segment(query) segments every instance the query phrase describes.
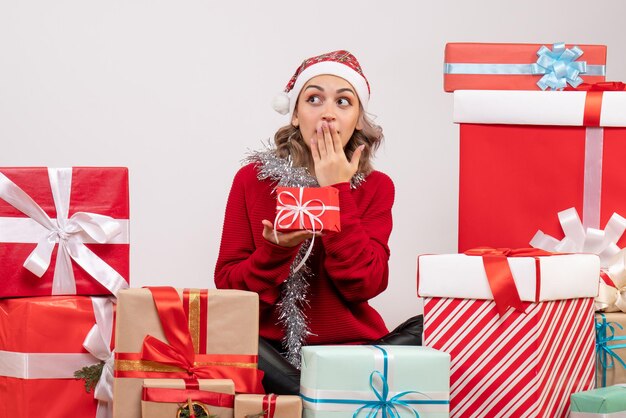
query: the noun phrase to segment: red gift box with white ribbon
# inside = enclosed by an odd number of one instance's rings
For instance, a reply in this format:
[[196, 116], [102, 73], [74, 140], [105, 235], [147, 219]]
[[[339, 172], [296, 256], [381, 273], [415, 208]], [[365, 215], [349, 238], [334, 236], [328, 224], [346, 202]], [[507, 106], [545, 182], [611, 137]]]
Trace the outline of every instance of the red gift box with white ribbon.
[[450, 418], [473, 417], [530, 416], [538, 418], [567, 418], [570, 394], [594, 388], [595, 356], [594, 297], [597, 293], [597, 279], [600, 268], [598, 256], [591, 254], [549, 254], [544, 251], [526, 248], [519, 250], [478, 248], [463, 254], [422, 255], [418, 259], [418, 295], [424, 298], [424, 345], [451, 354], [450, 395]]
[[274, 225], [277, 231], [306, 230], [311, 232], [340, 231], [339, 192], [335, 187], [303, 188], [276, 187], [277, 202], [276, 215]]
[[[104, 418], [110, 418], [112, 410], [113, 359], [112, 350], [112, 340], [114, 316], [113, 298], [76, 296], [45, 296], [20, 298], [0, 299], [0, 417], [25, 417], [44, 416], [48, 418], [65, 418], [73, 416]], [[104, 362], [100, 379], [95, 387], [88, 394], [83, 380], [76, 379], [74, 373], [85, 367], [94, 366]]]
[[0, 275], [2, 282], [0, 297], [14, 297], [71, 294], [90, 295], [117, 294], [118, 290], [129, 286], [129, 217], [128, 172], [126, 168], [87, 167], [83, 168], [25, 168], [0, 168]]
[[[454, 121], [460, 124], [459, 237], [459, 252], [482, 245], [497, 247], [527, 247], [538, 230], [559, 240], [565, 235], [557, 214], [572, 207], [582, 218], [580, 227], [573, 222], [575, 246], [553, 248], [559, 251], [574, 251], [593, 246], [594, 253], [600, 253], [610, 247], [611, 256], [626, 243], [626, 235], [621, 235], [626, 225], [626, 184], [624, 180], [624, 161], [626, 157], [626, 92], [623, 85], [615, 83], [615, 91], [573, 91], [551, 92], [515, 91], [458, 91], [454, 93]], [[608, 224], [613, 232], [607, 232], [597, 245], [585, 240], [586, 235], [593, 236]]]

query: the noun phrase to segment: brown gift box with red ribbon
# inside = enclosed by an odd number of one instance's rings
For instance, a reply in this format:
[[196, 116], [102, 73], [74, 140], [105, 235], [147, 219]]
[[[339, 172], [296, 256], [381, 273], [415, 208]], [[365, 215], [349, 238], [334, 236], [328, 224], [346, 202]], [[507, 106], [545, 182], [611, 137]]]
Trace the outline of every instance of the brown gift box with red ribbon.
[[140, 418], [143, 379], [158, 378], [185, 379], [191, 381], [199, 379], [232, 379], [237, 392], [248, 393], [264, 393], [261, 384], [262, 372], [257, 369], [258, 355], [258, 297], [257, 293], [234, 290], [220, 290], [174, 289], [170, 287], [153, 287], [140, 289], [128, 289], [119, 293], [117, 312], [114, 396], [114, 418]]
[[341, 230], [340, 223], [339, 192], [336, 188], [328, 186], [315, 188], [300, 188], [276, 187], [277, 206], [274, 226], [278, 231], [301, 230], [305, 229], [312, 232], [329, 231], [337, 232]]
[[[459, 234], [458, 239], [459, 251], [484, 245], [495, 247], [527, 247], [539, 230], [559, 241], [565, 235], [558, 214], [572, 207], [582, 219], [581, 231], [587, 228], [604, 229], [614, 213], [626, 218], [626, 184], [623, 173], [626, 156], [626, 91], [623, 83], [609, 82], [588, 86], [581, 86], [575, 91], [490, 91], [470, 90], [454, 92], [454, 121], [460, 124]], [[572, 248], [565, 247], [557, 251], [578, 252], [584, 248], [584, 242], [576, 242]], [[616, 242], [618, 247], [626, 246], [626, 234]]]
[[201, 379], [196, 382], [191, 382], [180, 379], [145, 379], [143, 383], [142, 399], [141, 404], [143, 418], [176, 418], [181, 407], [188, 410], [190, 401], [194, 409], [198, 408], [207, 412], [207, 416], [216, 416], [216, 418], [233, 418], [235, 393], [233, 380], [221, 379]]
[[235, 397], [235, 418], [300, 418], [302, 415], [302, 401], [299, 396], [267, 394], [268, 395], [250, 395], [242, 394]]

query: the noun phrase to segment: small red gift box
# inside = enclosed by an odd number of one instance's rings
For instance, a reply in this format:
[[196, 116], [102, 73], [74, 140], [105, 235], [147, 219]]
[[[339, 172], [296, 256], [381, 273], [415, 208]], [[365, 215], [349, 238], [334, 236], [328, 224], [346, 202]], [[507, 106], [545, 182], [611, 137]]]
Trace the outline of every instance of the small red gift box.
[[[76, 296], [48, 296], [44, 297], [0, 299], [0, 417], [25, 417], [44, 416], [48, 418], [65, 418], [74, 416], [95, 417], [98, 409], [108, 410], [111, 400], [105, 395], [112, 390], [105, 385], [112, 382], [112, 357], [110, 344], [113, 325], [113, 305], [109, 298]], [[85, 381], [74, 378], [74, 373], [84, 367], [95, 365], [102, 361], [108, 362], [98, 386], [88, 394], [85, 388]], [[103, 400], [100, 406], [95, 396]]]
[[[622, 216], [626, 216], [626, 184], [623, 173], [626, 156], [626, 91], [574, 91], [552, 92], [512, 91], [456, 91], [454, 121], [460, 123], [459, 251], [483, 245], [495, 247], [526, 247], [539, 230], [560, 240], [566, 232], [569, 243], [563, 242], [556, 250], [566, 252], [593, 252], [601, 255], [604, 266], [609, 256], [626, 244], [626, 237], [620, 237], [625, 225]], [[577, 211], [582, 216], [582, 224], [564, 219]], [[603, 243], [600, 247], [592, 241], [599, 234]], [[595, 232], [609, 223], [604, 233]], [[585, 232], [584, 227], [594, 228], [592, 233]]]
[[277, 202], [276, 217], [274, 224], [277, 231], [306, 230], [313, 232], [329, 231], [340, 232], [339, 191], [333, 187], [305, 188], [298, 188], [276, 187]]
[[592, 83], [605, 81], [606, 45], [579, 45], [579, 46], [559, 44], [550, 45], [501, 43], [448, 43], [445, 48], [444, 79], [444, 91], [451, 92], [457, 90], [535, 90], [551, 88], [564, 88], [566, 84], [573, 85], [581, 82]]
[[2, 282], [0, 297], [33, 296], [68, 294], [95, 295], [116, 294], [119, 289], [128, 287], [129, 267], [129, 221], [128, 170], [124, 168], [0, 168], [0, 275]]

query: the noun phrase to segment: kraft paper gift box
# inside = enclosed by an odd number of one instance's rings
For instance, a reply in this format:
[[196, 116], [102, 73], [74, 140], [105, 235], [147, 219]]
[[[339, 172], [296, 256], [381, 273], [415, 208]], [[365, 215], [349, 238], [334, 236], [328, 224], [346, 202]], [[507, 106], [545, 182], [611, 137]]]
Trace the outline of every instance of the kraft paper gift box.
[[[0, 417], [28, 417], [65, 418], [74, 416], [91, 417], [110, 411], [112, 374], [111, 336], [113, 325], [113, 304], [109, 298], [76, 296], [49, 296], [28, 298], [0, 299]], [[87, 393], [84, 381], [75, 378], [74, 373], [86, 367], [97, 365], [102, 362], [106, 362], [100, 381], [91, 393]]]
[[304, 229], [315, 232], [327, 231], [340, 232], [339, 192], [335, 187], [301, 188], [276, 187], [277, 202], [276, 217], [274, 224], [277, 231], [300, 230]]
[[0, 297], [35, 296], [66, 294], [97, 295], [116, 294], [119, 289], [128, 287], [129, 273], [129, 217], [128, 172], [127, 168], [84, 167], [64, 168], [0, 168], [0, 274], [1, 280]]
[[571, 399], [572, 411], [569, 418], [626, 418], [626, 385], [616, 385], [608, 387], [572, 394]]
[[304, 418], [340, 418], [356, 416], [360, 413], [364, 416], [391, 416], [404, 418], [415, 417], [418, 413], [420, 418], [448, 418], [450, 358], [448, 354], [427, 347], [407, 346], [307, 346], [302, 348], [301, 388], [300, 390], [304, 408], [303, 413]]
[[596, 387], [602, 387], [626, 383], [626, 313], [620, 312], [618, 313], [596, 313], [596, 346], [597, 354], [596, 368], [597, 372], [596, 381]]
[[262, 372], [257, 369], [258, 347], [258, 295], [253, 292], [233, 290], [222, 290], [174, 289], [170, 287], [153, 287], [138, 289], [127, 289], [119, 292], [117, 310], [114, 397], [114, 418], [139, 418], [141, 414], [141, 397], [143, 380], [147, 378], [198, 379], [212, 378], [233, 380], [236, 392], [253, 393], [264, 393], [261, 384]]
[[[180, 408], [191, 402], [194, 409], [203, 408], [208, 412], [208, 416], [213, 416], [217, 418], [233, 418], [233, 412], [235, 392], [233, 380], [223, 379], [201, 379], [191, 384], [182, 379], [144, 379], [141, 404], [142, 412], [142, 418], [176, 418]], [[199, 404], [197, 407], [193, 403]]]
[[263, 395], [251, 395], [241, 394], [235, 396], [235, 418], [300, 418], [302, 415], [302, 399], [298, 396], [269, 394]]
[[598, 257], [594, 255], [569, 255], [533, 256], [534, 249], [514, 250], [505, 258], [507, 252], [482, 249], [475, 252], [486, 256], [458, 254], [426, 255], [418, 257], [418, 293], [424, 300], [424, 345], [451, 354], [450, 417], [476, 417], [531, 416], [537, 418], [566, 418], [570, 394], [594, 388], [594, 297], [597, 292], [597, 279], [600, 267]]
[[[527, 247], [533, 238], [548, 244], [547, 249], [563, 252], [593, 252], [601, 255], [603, 266], [626, 242], [626, 236], [622, 236], [626, 222], [626, 187], [622, 164], [626, 157], [626, 91], [566, 91], [560, 92], [506, 91], [468, 91], [454, 92], [454, 121], [460, 124], [459, 237], [459, 252], [482, 245], [494, 247]], [[607, 83], [603, 88], [624, 89], [622, 83]]]
[[606, 45], [542, 44], [494, 43], [448, 43], [445, 48], [444, 69], [444, 90], [449, 93], [458, 90], [535, 90], [558, 87], [564, 88], [565, 84], [590, 83], [602, 82], [605, 78]]

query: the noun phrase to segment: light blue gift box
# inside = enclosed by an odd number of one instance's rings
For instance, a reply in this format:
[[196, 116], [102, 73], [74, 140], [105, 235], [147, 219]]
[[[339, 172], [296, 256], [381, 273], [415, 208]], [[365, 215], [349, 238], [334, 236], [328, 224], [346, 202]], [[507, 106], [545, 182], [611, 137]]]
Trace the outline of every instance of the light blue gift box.
[[450, 358], [449, 354], [427, 347], [407, 346], [347, 346], [307, 346], [302, 349], [301, 382], [301, 395], [304, 407], [303, 418], [349, 418], [353, 417], [424, 418], [449, 418], [449, 392]]
[[582, 392], [575, 393], [571, 395], [571, 407], [570, 418], [626, 418], [626, 383]]

